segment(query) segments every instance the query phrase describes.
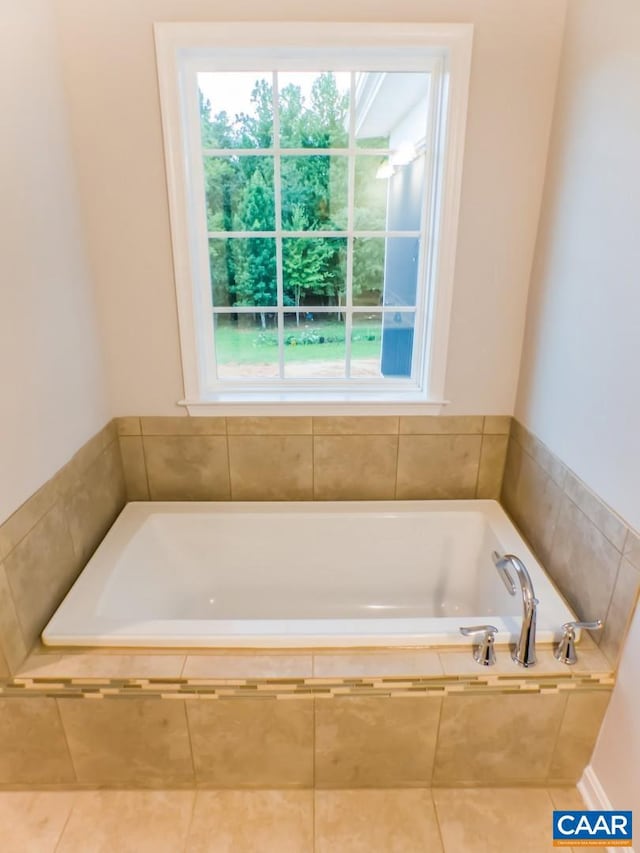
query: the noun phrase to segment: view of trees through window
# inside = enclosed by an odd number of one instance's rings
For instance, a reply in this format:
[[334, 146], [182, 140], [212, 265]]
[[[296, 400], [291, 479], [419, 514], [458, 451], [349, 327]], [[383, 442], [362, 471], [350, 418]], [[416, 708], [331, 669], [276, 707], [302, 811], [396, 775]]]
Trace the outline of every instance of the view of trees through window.
[[[350, 110], [355, 102], [355, 76], [348, 73], [249, 73], [217, 72], [198, 74], [199, 98], [215, 346], [219, 377], [337, 377], [380, 376], [381, 348], [386, 315], [384, 308], [394, 304], [385, 290], [385, 259], [390, 243], [396, 243], [396, 253], [411, 257], [416, 276], [420, 221], [401, 233], [389, 234], [388, 211], [390, 134], [356, 137]], [[399, 300], [404, 310], [394, 315], [396, 322], [413, 329], [415, 294], [412, 301]]]

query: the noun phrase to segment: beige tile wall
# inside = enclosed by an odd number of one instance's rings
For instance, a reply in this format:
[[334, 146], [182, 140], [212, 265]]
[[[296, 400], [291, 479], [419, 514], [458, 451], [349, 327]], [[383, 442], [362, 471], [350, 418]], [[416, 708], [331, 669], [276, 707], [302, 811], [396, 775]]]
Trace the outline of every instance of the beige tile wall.
[[306, 500], [367, 499], [502, 498], [503, 503], [580, 617], [606, 619], [606, 629], [595, 638], [613, 661], [617, 659], [640, 588], [640, 539], [536, 438], [507, 416], [457, 416], [449, 417], [246, 417], [224, 418], [136, 417], [118, 418], [87, 443], [61, 471], [0, 526], [0, 679], [16, 671], [46, 622], [127, 499]]
[[611, 690], [596, 688], [589, 690], [540, 693], [486, 691], [482, 696], [448, 695], [272, 699], [258, 698], [212, 699], [112, 698], [0, 698], [0, 786], [59, 785], [122, 787], [200, 786], [219, 789], [240, 788], [305, 788], [334, 789], [447, 787], [457, 785], [574, 784], [586, 766]]
[[[606, 617], [606, 630], [595, 638], [611, 659], [617, 658], [640, 588], [640, 539], [533, 436], [508, 417], [224, 418], [121, 418], [106, 427], [0, 528], [0, 679], [16, 672], [45, 623], [127, 500], [198, 499], [249, 500], [499, 498], [501, 491], [504, 504], [581, 618]], [[524, 693], [487, 690], [486, 695], [347, 696], [331, 699], [204, 699], [123, 697], [101, 700], [34, 697], [0, 699], [0, 785], [188, 786], [196, 783], [208, 787], [352, 788], [506, 784], [572, 784], [588, 760], [610, 693], [602, 688], [572, 692]], [[132, 675], [119, 659], [121, 677]]]
[[640, 536], [630, 528], [571, 471], [536, 438], [517, 422], [513, 420], [501, 496], [503, 505], [530, 543], [549, 573], [580, 619], [587, 620], [604, 619], [604, 630], [592, 635], [613, 664], [617, 662], [640, 592]]
[[0, 678], [15, 673], [47, 622], [125, 503], [124, 481], [115, 425], [111, 423], [81, 448], [61, 470], [0, 526]]
[[510, 417], [463, 416], [459, 417], [371, 417], [193, 418], [127, 417], [117, 421], [129, 500], [341, 500], [374, 499], [499, 498], [506, 455]]

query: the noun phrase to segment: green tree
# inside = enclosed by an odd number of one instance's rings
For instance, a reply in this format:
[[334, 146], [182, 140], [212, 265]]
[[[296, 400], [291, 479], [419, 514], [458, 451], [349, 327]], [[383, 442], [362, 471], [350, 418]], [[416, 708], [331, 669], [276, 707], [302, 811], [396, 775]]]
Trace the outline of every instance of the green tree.
[[[336, 250], [330, 241], [320, 237], [306, 238], [292, 238], [283, 240], [283, 263], [284, 293], [290, 304], [296, 305], [296, 322], [298, 326], [301, 304], [309, 294], [325, 294], [332, 281], [332, 263]], [[301, 206], [295, 206], [292, 215], [292, 230], [306, 230], [307, 219]]]
[[347, 121], [349, 102], [349, 93], [341, 93], [338, 88], [335, 77], [332, 73], [328, 72], [320, 75], [313, 83], [311, 94], [311, 108], [308, 117], [314, 147], [321, 148], [325, 147], [338, 148], [348, 147], [348, 128]]
[[[235, 276], [234, 289], [235, 305], [277, 306], [277, 283], [275, 238], [239, 238], [234, 240], [234, 268]], [[236, 225], [242, 222], [246, 230], [261, 230], [261, 224], [273, 217], [273, 192], [259, 169], [255, 169], [245, 189], [243, 201], [239, 211]], [[266, 311], [259, 312], [261, 327], [266, 328]]]
[[[231, 156], [225, 157], [204, 156], [208, 230], [221, 232], [275, 229], [275, 212], [273, 156]], [[281, 157], [281, 220], [285, 229], [300, 231], [344, 230], [347, 223], [347, 193], [348, 157], [325, 155]], [[251, 305], [267, 307], [277, 303], [275, 240], [270, 238], [210, 239], [210, 265], [215, 305]], [[306, 148], [346, 147], [348, 140], [347, 118], [350, 97], [339, 91], [334, 74], [327, 72], [316, 77], [307, 103], [300, 86], [289, 84], [279, 94], [280, 142], [283, 147]], [[300, 307], [305, 304], [341, 305], [345, 287], [346, 239], [314, 237], [285, 239], [283, 246], [285, 305], [295, 305], [298, 317]], [[211, 103], [200, 94], [200, 119], [203, 148], [270, 148], [273, 143], [273, 88], [266, 80], [257, 80], [251, 94], [252, 111], [231, 116], [222, 111], [212, 116]], [[371, 275], [376, 277], [381, 270], [380, 241], [365, 247], [375, 265]], [[268, 312], [258, 312], [260, 325], [266, 326]]]
[[265, 80], [257, 80], [252, 91], [251, 102], [254, 106], [253, 114], [240, 113], [236, 117], [236, 126], [235, 131], [237, 147], [248, 148], [270, 148], [273, 143], [273, 93], [272, 86]]

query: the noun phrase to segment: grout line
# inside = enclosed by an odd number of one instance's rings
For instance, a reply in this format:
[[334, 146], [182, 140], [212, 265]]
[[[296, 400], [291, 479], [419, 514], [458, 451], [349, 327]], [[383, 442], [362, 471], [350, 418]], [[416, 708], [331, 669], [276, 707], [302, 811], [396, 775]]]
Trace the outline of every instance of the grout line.
[[140, 438], [142, 450], [143, 463], [145, 472], [145, 476], [147, 491], [147, 500], [150, 501], [152, 500], [151, 491], [148, 468], [146, 456], [145, 444], [144, 437], [141, 433]]
[[[607, 605], [605, 614], [602, 618], [604, 623], [603, 628], [599, 634], [600, 642], [592, 639], [608, 660], [609, 656], [599, 647], [604, 637], [604, 632], [609, 620], [609, 614], [611, 610], [615, 593], [620, 576], [624, 555], [620, 553], [614, 581], [612, 585], [610, 597]], [[611, 665], [617, 670], [626, 640], [635, 608], [635, 600], [632, 604], [623, 628], [619, 646], [614, 660], [611, 660]]]
[[[27, 642], [25, 638], [25, 633], [19, 616], [18, 609], [15, 602], [14, 595], [4, 561], [0, 561], [0, 570], [4, 575], [7, 590], [9, 599], [8, 603], [12, 609], [12, 615], [15, 621], [15, 627], [17, 630], [18, 638], [21, 642], [26, 654], [17, 666], [10, 665], [5, 653], [5, 649], [9, 644], [7, 639], [16, 633], [7, 629], [5, 624], [0, 633], [0, 645], [2, 648], [2, 653], [6, 660], [11, 678], [15, 677], [19, 672], [24, 663], [32, 653], [33, 642]], [[0, 679], [0, 683], [4, 680], [5, 679]]]
[[197, 799], [198, 799], [199, 791], [195, 786], [195, 776], [194, 778], [193, 798], [190, 816], [185, 835], [185, 840], [183, 849], [183, 853], [187, 853], [194, 819]]
[[433, 787], [428, 788], [428, 789], [432, 804], [438, 833], [440, 840], [441, 848], [443, 853], [447, 853], [445, 848], [444, 837], [442, 831], [440, 820], [440, 816], [438, 810], [437, 804], [435, 799], [433, 791]]
[[192, 774], [194, 788], [196, 786], [198, 781], [196, 777], [196, 766], [193, 748], [192, 740], [189, 717], [187, 707], [187, 699], [183, 700], [183, 707], [185, 718], [185, 722], [189, 744], [192, 767]]
[[58, 838], [55, 843], [53, 850], [53, 853], [56, 853], [58, 850], [70, 821], [78, 800], [78, 791], [74, 791], [74, 796], [65, 821]]
[[317, 501], [316, 482], [316, 435], [314, 432], [312, 435], [312, 501]]
[[[607, 535], [587, 514], [562, 487], [562, 494], [581, 514], [588, 523], [595, 528], [598, 532], [607, 542], [617, 552], [622, 556], [624, 556], [624, 542], [623, 544], [623, 548], [621, 549], [611, 541]], [[608, 506], [604, 508], [608, 510]], [[627, 525], [627, 533], [629, 529]]]
[[314, 697], [312, 707], [313, 729], [312, 745], [313, 749], [312, 762], [312, 849], [315, 853], [316, 847], [316, 793], [317, 789], [316, 778], [316, 708], [317, 701]]
[[433, 787], [433, 783], [435, 772], [436, 761], [440, 740], [440, 733], [445, 701], [446, 696], [440, 696], [440, 709], [436, 731], [436, 736], [434, 749], [430, 783], [430, 787]]
[[548, 785], [550, 781], [550, 772], [556, 752], [560, 738], [560, 736], [568, 710], [568, 702], [569, 696], [567, 695], [564, 702], [564, 706], [560, 715], [560, 720], [554, 740], [553, 745], [547, 765], [545, 777], [545, 784]]
[[399, 458], [399, 435], [397, 432], [395, 435], [395, 474], [394, 479], [393, 500], [397, 500], [398, 482]]
[[484, 432], [484, 420], [483, 423], [483, 431], [481, 435], [481, 440], [478, 459], [478, 464], [476, 478], [476, 482], [474, 492], [474, 497], [478, 500], [478, 493], [480, 477], [480, 470], [481, 470], [483, 454], [485, 437]]
[[[401, 434], [398, 430], [396, 437], [396, 468], [395, 472], [394, 495], [394, 500], [398, 500], [398, 484], [399, 472], [400, 450], [400, 444]], [[398, 419], [398, 424], [400, 423]]]
[[229, 500], [232, 501], [234, 500], [233, 493], [233, 482], [231, 474], [230, 451], [229, 435], [226, 426], [226, 417], [225, 420], [225, 444], [226, 450], [227, 470], [229, 486]]
[[64, 721], [59, 705], [60, 699], [56, 697], [55, 702], [56, 712], [59, 720], [66, 749], [75, 778], [75, 784], [80, 782], [77, 769], [72, 751], [71, 751]]

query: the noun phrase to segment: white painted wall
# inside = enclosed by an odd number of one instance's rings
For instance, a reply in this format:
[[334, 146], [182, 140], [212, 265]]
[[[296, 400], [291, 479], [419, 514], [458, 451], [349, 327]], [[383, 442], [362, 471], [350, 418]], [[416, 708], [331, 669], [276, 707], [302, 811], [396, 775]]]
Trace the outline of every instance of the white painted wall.
[[3, 0], [0, 33], [0, 174], [0, 468], [0, 522], [55, 473], [89, 437], [103, 426], [108, 416], [105, 390], [97, 339], [98, 330], [79, 217], [51, 4], [48, 0]]
[[258, 0], [239, 0], [232, 4], [213, 4], [208, 0], [113, 0], [89, 3], [84, 0], [56, 0], [75, 154], [106, 352], [109, 393], [115, 414], [180, 414], [174, 403], [183, 396], [152, 23], [156, 21], [201, 20], [235, 20], [470, 21], [476, 25], [460, 230], [447, 385], [451, 413], [513, 413], [528, 284], [536, 232], [563, 27], [565, 0], [537, 0], [532, 4], [507, 0], [399, 0], [391, 5], [385, 0], [328, 0], [318, 5], [301, 4], [296, 0], [278, 0], [266, 6]]
[[550, 149], [547, 180], [532, 282], [516, 415], [629, 523], [640, 530], [640, 86], [640, 5], [634, 0], [617, 0], [604, 4], [598, 0], [571, 0]]
[[635, 826], [635, 851], [640, 848], [637, 840], [640, 833], [637, 828], [640, 811], [640, 728], [638, 721], [640, 702], [640, 667], [638, 661], [640, 646], [640, 607], [636, 612], [619, 670], [617, 682], [592, 759], [591, 765], [613, 808], [633, 810]]
[[[640, 530], [640, 6], [636, 0], [570, 0], [538, 244], [536, 253], [516, 415], [626, 520]], [[640, 815], [640, 613], [638, 609], [625, 649], [617, 683], [591, 763], [614, 808], [632, 808]]]

